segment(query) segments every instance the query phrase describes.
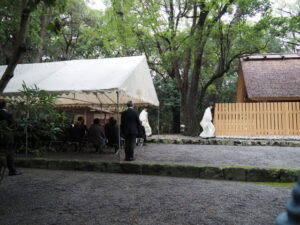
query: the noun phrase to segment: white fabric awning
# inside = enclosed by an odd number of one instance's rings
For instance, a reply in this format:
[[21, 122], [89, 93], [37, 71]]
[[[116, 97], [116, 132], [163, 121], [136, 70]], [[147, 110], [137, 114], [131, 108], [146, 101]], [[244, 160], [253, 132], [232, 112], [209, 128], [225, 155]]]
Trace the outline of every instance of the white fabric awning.
[[[119, 92], [120, 98], [120, 104], [125, 104], [130, 100], [137, 104], [146, 104], [158, 106], [159, 103], [145, 56], [135, 56], [131, 57], [126, 57], [99, 59], [77, 60], [55, 62], [28, 64], [20, 64], [15, 68], [14, 76], [9, 82], [3, 94], [18, 94], [24, 81], [28, 87], [35, 85], [39, 88], [47, 91], [59, 94], [59, 98], [56, 104], [91, 104], [112, 105], [117, 103], [117, 92]], [[0, 66], [0, 74], [4, 73], [6, 66]]]

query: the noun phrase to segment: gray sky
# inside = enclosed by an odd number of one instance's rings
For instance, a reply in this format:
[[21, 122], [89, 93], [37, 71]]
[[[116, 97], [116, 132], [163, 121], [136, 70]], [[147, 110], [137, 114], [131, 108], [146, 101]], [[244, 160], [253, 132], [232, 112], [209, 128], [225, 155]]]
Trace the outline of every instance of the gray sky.
[[[91, 8], [99, 10], [104, 10], [106, 7], [104, 3], [104, 0], [85, 0], [88, 6]], [[271, 0], [271, 1], [276, 9], [277, 7], [281, 6], [284, 6], [286, 4], [292, 4], [296, 2], [298, 0]]]

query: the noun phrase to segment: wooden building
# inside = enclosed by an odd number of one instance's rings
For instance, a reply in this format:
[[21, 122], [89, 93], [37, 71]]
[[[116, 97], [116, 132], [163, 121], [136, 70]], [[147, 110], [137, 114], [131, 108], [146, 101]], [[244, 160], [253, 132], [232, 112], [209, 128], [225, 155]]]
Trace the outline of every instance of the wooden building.
[[262, 55], [252, 55], [241, 58], [239, 75], [238, 79], [236, 103], [221, 103], [216, 105], [214, 120], [217, 136], [300, 136], [300, 54], [286, 54], [282, 55], [274, 54], [264, 54]]
[[240, 68], [237, 89], [236, 102], [240, 103], [245, 102], [270, 102], [293, 101], [300, 101], [300, 54], [263, 54], [261, 55], [254, 55], [246, 56], [240, 59]]

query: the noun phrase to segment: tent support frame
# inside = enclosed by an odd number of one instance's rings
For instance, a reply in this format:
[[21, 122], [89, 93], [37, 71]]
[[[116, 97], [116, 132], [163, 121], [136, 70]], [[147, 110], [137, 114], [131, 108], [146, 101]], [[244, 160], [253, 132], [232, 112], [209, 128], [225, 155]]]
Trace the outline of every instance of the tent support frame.
[[120, 100], [119, 102], [120, 98], [120, 94], [119, 91], [116, 91], [117, 97], [117, 109], [118, 125], [119, 126], [118, 133], [118, 150], [117, 154], [118, 154], [119, 161], [121, 161], [121, 122], [120, 117], [119, 106]]

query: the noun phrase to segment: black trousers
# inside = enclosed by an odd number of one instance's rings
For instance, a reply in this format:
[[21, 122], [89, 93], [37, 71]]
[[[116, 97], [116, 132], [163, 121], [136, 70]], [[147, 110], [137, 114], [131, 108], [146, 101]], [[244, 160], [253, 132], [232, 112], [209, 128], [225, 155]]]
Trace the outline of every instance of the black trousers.
[[15, 155], [15, 146], [14, 139], [10, 137], [8, 137], [8, 138], [0, 140], [3, 144], [1, 147], [1, 151], [3, 150], [5, 151], [2, 151], [6, 153], [6, 157], [7, 167], [10, 173], [16, 172], [15, 163], [15, 159], [14, 161]]
[[137, 135], [131, 134], [127, 134], [129, 135], [125, 135], [125, 159], [129, 159], [134, 157], [134, 149], [136, 145], [136, 141]]

